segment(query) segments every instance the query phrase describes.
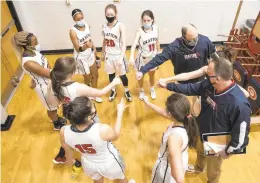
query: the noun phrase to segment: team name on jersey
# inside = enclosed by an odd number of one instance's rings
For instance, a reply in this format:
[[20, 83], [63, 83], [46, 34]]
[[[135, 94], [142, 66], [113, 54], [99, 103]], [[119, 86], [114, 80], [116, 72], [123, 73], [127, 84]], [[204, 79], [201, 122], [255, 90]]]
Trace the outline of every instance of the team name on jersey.
[[116, 35], [112, 33], [105, 33], [105, 36], [115, 38], [113, 39], [117, 39], [117, 35]]
[[143, 44], [143, 45], [148, 44], [148, 43], [157, 41], [157, 38], [151, 38], [149, 39], [144, 41]]
[[90, 34], [87, 34], [87, 35], [80, 39], [80, 40], [78, 41], [83, 42], [90, 37]]
[[199, 53], [196, 53], [192, 54], [184, 55], [185, 60], [191, 59], [195, 59], [194, 58], [196, 59], [199, 58]]

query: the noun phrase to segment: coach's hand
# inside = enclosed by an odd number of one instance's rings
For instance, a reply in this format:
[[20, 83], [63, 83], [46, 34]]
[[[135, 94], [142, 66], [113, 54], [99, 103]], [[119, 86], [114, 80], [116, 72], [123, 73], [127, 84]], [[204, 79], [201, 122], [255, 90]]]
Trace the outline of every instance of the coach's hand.
[[227, 150], [223, 150], [221, 151], [220, 152], [215, 154], [215, 156], [220, 156], [224, 159], [227, 159], [231, 156], [227, 154], [226, 151]]
[[161, 88], [166, 88], [167, 87], [167, 83], [159, 80], [158, 82], [157, 80], [157, 86]]
[[137, 80], [138, 80], [142, 79], [143, 75], [143, 73], [141, 72], [137, 72], [136, 75]]

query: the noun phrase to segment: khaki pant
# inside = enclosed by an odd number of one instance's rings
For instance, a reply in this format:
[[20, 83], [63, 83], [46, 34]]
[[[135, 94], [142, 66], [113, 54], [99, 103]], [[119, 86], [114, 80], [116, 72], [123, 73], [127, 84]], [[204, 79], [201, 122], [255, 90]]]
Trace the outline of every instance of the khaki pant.
[[203, 171], [204, 170], [206, 165], [207, 165], [207, 173], [208, 183], [218, 183], [220, 178], [222, 161], [222, 157], [210, 156], [204, 156], [204, 151], [203, 144], [200, 138], [200, 136], [197, 141], [196, 147], [197, 155], [196, 165], [198, 166], [201, 171]]

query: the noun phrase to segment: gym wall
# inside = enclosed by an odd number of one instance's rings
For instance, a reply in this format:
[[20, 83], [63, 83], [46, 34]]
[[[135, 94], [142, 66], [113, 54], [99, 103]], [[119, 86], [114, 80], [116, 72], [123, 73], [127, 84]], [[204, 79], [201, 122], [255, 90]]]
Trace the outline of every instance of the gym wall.
[[[208, 36], [213, 41], [222, 41], [227, 39], [216, 35], [221, 34], [228, 35], [233, 23], [240, 0], [224, 1], [217, 0], [197, 1], [151, 1], [145, 0], [139, 1], [133, 1], [125, 0], [115, 4], [118, 6], [118, 14], [119, 20], [125, 24], [127, 37], [127, 45], [131, 45], [137, 28], [140, 26], [140, 18], [142, 11], [149, 9], [153, 11], [156, 23], [160, 29], [160, 44], [167, 44], [171, 42], [176, 38], [180, 36], [180, 30], [183, 24], [188, 23], [193, 23], [198, 29], [200, 33]], [[71, 15], [71, 11], [76, 8], [81, 9], [84, 13], [86, 21], [90, 24], [92, 31], [92, 39], [96, 46], [100, 47], [102, 43], [102, 38], [101, 25], [105, 22], [104, 9], [107, 4], [112, 3], [112, 1], [79, 1], [71, 0], [71, 5], [67, 6], [65, 1], [14, 1], [15, 7], [23, 28], [28, 31], [35, 33], [38, 37], [40, 41], [41, 47], [44, 50], [72, 49], [72, 45], [69, 36], [69, 30], [74, 24]], [[237, 27], [242, 25], [249, 18], [255, 19], [260, 8], [260, 0], [244, 1], [237, 23]]]

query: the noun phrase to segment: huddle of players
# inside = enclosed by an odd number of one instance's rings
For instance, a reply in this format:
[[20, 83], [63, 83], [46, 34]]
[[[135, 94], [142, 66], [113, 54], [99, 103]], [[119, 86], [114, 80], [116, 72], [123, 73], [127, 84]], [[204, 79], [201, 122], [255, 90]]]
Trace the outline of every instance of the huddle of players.
[[[90, 97], [97, 102], [102, 102], [101, 96], [111, 91], [108, 101], [113, 101], [116, 95], [115, 86], [122, 82], [125, 88], [125, 97], [130, 102], [132, 98], [128, 88], [127, 65], [125, 58], [125, 29], [123, 24], [117, 20], [117, 10], [114, 4], [110, 4], [105, 9], [107, 24], [103, 24], [103, 34], [104, 38], [102, 50], [102, 58], [105, 62], [105, 70], [109, 76], [110, 84], [102, 89], [97, 89], [98, 71], [100, 64], [95, 55], [96, 50], [91, 39], [89, 25], [85, 22], [83, 14], [79, 9], [72, 10], [72, 16], [76, 24], [70, 31], [70, 35], [74, 48], [74, 57], [61, 57], [56, 60], [53, 70], [51, 70], [45, 57], [41, 54], [36, 36], [25, 31], [19, 32], [14, 36], [13, 43], [22, 57], [22, 67], [32, 78], [36, 85], [35, 89], [46, 108], [56, 130], [60, 129], [62, 146], [59, 153], [54, 159], [54, 163], [65, 163], [72, 164], [73, 158], [73, 148], [82, 153], [81, 160], [85, 173], [93, 179], [95, 183], [104, 182], [103, 177], [111, 179], [118, 179], [122, 182], [127, 182], [124, 173], [124, 163], [119, 153], [111, 142], [119, 138], [122, 118], [125, 107], [123, 99], [117, 108], [117, 119], [114, 129], [105, 124], [100, 123], [94, 103], [89, 99]], [[168, 97], [166, 103], [166, 109], [161, 108], [149, 102], [144, 93], [142, 77], [144, 73], [149, 72], [151, 88], [151, 99], [156, 99], [154, 75], [157, 66], [174, 57], [179, 60], [174, 62], [176, 78], [161, 79], [158, 86], [182, 93], [180, 88], [176, 89], [165, 84], [169, 80], [176, 80], [183, 81], [196, 78], [203, 78], [207, 71], [207, 67], [200, 68], [208, 63], [208, 56], [216, 51], [207, 37], [200, 35], [185, 35], [164, 49], [163, 53], [156, 56], [160, 49], [158, 40], [159, 30], [154, 24], [154, 15], [149, 9], [141, 14], [142, 24], [141, 28], [137, 30], [134, 42], [131, 49], [130, 64], [135, 66], [140, 88], [139, 98], [148, 106], [165, 117], [174, 121], [163, 135], [162, 142], [155, 167], [152, 174], [152, 182], [183, 182], [185, 172], [188, 168], [188, 147], [196, 147], [196, 138], [199, 134], [198, 126], [192, 114], [192, 109], [187, 98], [183, 95], [175, 93]], [[61, 129], [67, 120], [57, 116], [57, 106], [63, 102], [63, 114], [72, 123]], [[86, 84], [75, 82], [71, 77], [75, 74], [82, 74]], [[203, 50], [203, 46], [209, 51], [203, 55], [197, 54], [195, 48]], [[139, 43], [139, 49], [136, 61], [134, 57], [135, 47]], [[186, 68], [189, 73], [185, 73], [185, 78], [181, 73], [181, 67]], [[199, 63], [186, 63], [190, 59], [199, 59]], [[186, 62], [179, 63], [183, 58]], [[199, 41], [203, 43], [198, 45]]]

